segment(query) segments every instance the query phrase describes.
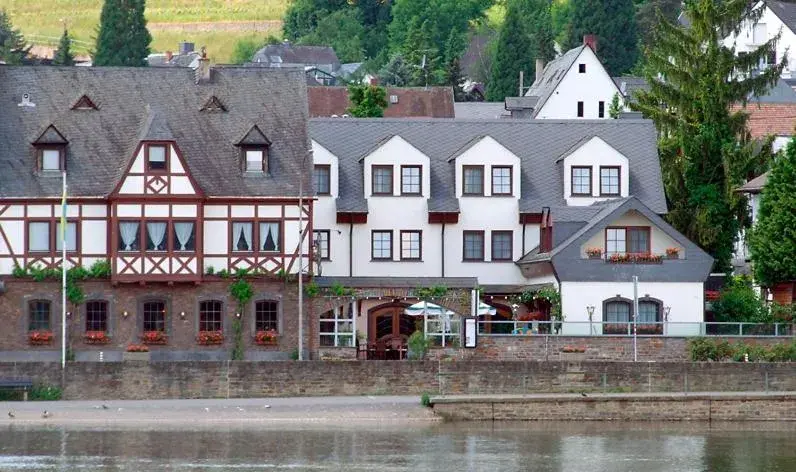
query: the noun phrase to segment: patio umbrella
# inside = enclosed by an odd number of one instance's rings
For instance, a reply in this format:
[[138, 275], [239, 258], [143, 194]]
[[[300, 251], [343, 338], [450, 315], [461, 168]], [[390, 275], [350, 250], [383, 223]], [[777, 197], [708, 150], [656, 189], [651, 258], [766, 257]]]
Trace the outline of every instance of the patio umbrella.
[[[446, 309], [436, 304], [428, 302], [423, 302], [421, 301], [410, 306], [405, 309], [405, 314], [412, 316], [422, 316], [425, 314], [429, 316], [439, 316], [443, 314], [450, 316], [456, 314], [452, 310]], [[481, 302], [478, 307], [478, 315], [496, 315], [496, 308]]]

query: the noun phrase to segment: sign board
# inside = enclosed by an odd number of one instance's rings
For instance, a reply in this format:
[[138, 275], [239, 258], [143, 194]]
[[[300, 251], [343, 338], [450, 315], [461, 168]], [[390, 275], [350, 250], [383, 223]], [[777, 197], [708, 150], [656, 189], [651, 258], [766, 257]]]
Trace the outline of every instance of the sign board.
[[464, 320], [464, 348], [476, 348], [477, 344], [477, 318], [471, 317], [465, 317]]

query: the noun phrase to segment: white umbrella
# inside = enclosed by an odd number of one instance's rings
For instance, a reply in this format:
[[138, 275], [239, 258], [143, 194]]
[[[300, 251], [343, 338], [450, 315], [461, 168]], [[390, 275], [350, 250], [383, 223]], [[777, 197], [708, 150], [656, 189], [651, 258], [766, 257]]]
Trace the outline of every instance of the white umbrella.
[[[433, 303], [421, 301], [410, 306], [405, 309], [405, 314], [412, 316], [422, 316], [425, 314], [429, 316], [438, 316], [444, 314], [450, 316], [456, 313], [449, 309], [445, 309], [439, 305]], [[481, 302], [478, 307], [478, 315], [496, 315], [496, 308]]]

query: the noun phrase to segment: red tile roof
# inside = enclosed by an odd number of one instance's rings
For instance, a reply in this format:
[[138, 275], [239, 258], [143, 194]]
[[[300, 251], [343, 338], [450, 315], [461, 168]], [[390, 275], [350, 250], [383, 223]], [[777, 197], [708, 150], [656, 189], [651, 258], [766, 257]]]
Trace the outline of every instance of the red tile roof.
[[[748, 128], [753, 138], [762, 138], [769, 135], [788, 136], [794, 135], [794, 127], [796, 124], [796, 104], [788, 103], [757, 103], [751, 102], [747, 104], [745, 109], [749, 116], [747, 123]], [[738, 107], [733, 107], [733, 111], [738, 109]]]
[[[406, 118], [410, 117], [435, 118], [451, 118], [455, 117], [454, 108], [454, 101], [452, 87], [406, 88], [397, 88], [387, 87], [387, 94], [388, 106], [384, 113], [385, 118]], [[350, 105], [347, 87], [311, 86], [308, 90], [309, 111], [310, 117], [329, 117], [334, 115], [342, 116]], [[390, 98], [393, 94], [398, 97], [397, 103], [390, 103]]]

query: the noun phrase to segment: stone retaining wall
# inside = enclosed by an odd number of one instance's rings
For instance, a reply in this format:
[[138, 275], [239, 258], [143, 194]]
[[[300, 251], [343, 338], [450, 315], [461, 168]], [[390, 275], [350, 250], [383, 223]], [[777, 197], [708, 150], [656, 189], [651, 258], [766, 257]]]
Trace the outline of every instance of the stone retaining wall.
[[[672, 392], [743, 391], [796, 391], [796, 363], [641, 363], [619, 362], [382, 361], [244, 362], [215, 361], [197, 362], [128, 362], [69, 363], [63, 375], [64, 397], [70, 399], [240, 398], [278, 396], [372, 395], [463, 394], [520, 394], [546, 392]], [[0, 379], [24, 377], [41, 384], [62, 385], [62, 373], [59, 363], [0, 363]]]
[[526, 420], [569, 421], [609, 420], [634, 421], [796, 421], [796, 394], [779, 394], [773, 395], [749, 393], [736, 395], [707, 394], [677, 395], [668, 394], [639, 396], [635, 395], [610, 395], [591, 397], [564, 397], [560, 396], [514, 397], [489, 396], [462, 398], [431, 398], [435, 414], [447, 420], [456, 421]]

